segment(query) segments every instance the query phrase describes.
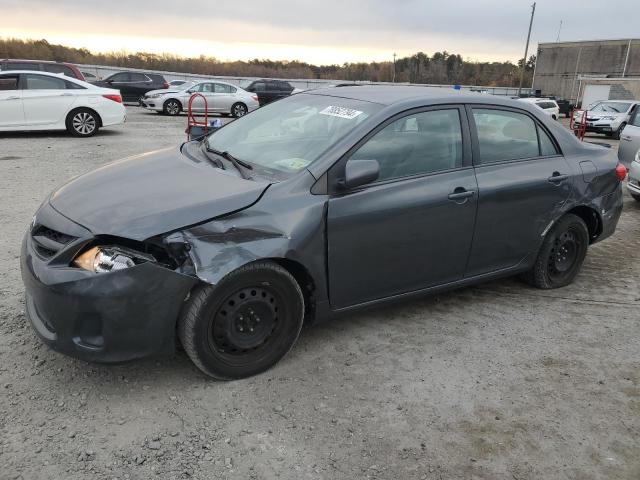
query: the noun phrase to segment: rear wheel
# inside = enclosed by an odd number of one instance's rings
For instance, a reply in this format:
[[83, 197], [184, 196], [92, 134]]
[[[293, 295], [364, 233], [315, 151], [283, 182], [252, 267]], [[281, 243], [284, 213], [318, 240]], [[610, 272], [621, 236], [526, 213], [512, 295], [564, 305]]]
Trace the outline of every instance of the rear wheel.
[[640, 202], [640, 195], [636, 194], [631, 194], [632, 197], [635, 201]]
[[248, 110], [246, 105], [242, 103], [235, 103], [231, 108], [231, 114], [236, 118], [242, 117], [248, 113]]
[[585, 222], [578, 216], [571, 214], [567, 214], [559, 220], [546, 235], [532, 270], [523, 275], [523, 279], [528, 283], [538, 288], [545, 289], [559, 288], [570, 284], [578, 274], [585, 258], [589, 241], [589, 233]]
[[165, 101], [163, 105], [163, 112], [168, 115], [172, 116], [176, 116], [181, 112], [182, 108], [181, 104], [178, 100], [172, 99], [168, 99], [170, 100]]
[[94, 111], [84, 108], [74, 110], [68, 114], [65, 122], [67, 130], [70, 134], [79, 137], [89, 137], [94, 135], [98, 132], [100, 125], [100, 118]]
[[196, 366], [206, 374], [217, 379], [224, 380], [243, 378], [263, 372], [279, 361], [292, 347], [298, 337], [303, 323], [304, 303], [302, 293], [295, 279], [283, 268], [273, 262], [256, 262], [242, 267], [228, 275], [215, 287], [209, 285], [200, 287], [193, 292], [184, 309], [178, 324], [178, 334], [185, 351]]

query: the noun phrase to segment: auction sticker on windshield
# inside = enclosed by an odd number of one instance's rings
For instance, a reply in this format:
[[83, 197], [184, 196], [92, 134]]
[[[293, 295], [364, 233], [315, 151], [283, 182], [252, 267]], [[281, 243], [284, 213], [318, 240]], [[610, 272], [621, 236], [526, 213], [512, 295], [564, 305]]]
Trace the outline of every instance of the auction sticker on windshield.
[[344, 107], [334, 106], [328, 106], [323, 110], [318, 113], [331, 116], [348, 119], [354, 119], [364, 112]]

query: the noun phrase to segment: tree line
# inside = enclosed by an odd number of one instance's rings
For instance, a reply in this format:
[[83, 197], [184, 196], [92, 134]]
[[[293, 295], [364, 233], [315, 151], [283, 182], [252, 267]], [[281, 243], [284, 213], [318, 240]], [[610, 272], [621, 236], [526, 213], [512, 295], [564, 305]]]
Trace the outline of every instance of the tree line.
[[[497, 86], [515, 86], [519, 84], [522, 59], [516, 64], [509, 62], [480, 62], [464, 60], [461, 55], [444, 52], [437, 52], [430, 56], [421, 51], [409, 57], [399, 58], [395, 62], [362, 62], [320, 66], [298, 61], [276, 61], [264, 59], [257, 59], [246, 61], [221, 61], [212, 56], [184, 57], [166, 53], [162, 54], [121, 52], [95, 53], [83, 48], [74, 48], [50, 43], [45, 40], [0, 39], [0, 57], [60, 61], [79, 64], [93, 64], [117, 67], [123, 67], [217, 76], [235, 76], [279, 78], [332, 79], [359, 81], [392, 82], [395, 76], [395, 82]], [[534, 55], [526, 61], [524, 86], [530, 85], [536, 60]]]

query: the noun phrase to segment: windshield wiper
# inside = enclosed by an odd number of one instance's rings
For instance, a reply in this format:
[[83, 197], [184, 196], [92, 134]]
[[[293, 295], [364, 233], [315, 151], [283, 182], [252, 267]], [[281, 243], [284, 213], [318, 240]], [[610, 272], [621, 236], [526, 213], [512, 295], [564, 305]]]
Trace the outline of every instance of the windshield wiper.
[[[223, 170], [227, 170], [223, 163], [219, 160], [218, 159], [207, 156], [208, 159], [217, 167]], [[207, 152], [216, 154], [217, 152], [212, 150], [207, 146], [204, 147]]]
[[206, 148], [207, 152], [213, 153], [220, 156], [230, 162], [239, 172], [243, 179], [251, 179], [250, 175], [246, 173], [246, 170], [253, 170], [253, 167], [248, 163], [236, 158], [227, 151], [221, 151], [211, 148], [207, 143]]

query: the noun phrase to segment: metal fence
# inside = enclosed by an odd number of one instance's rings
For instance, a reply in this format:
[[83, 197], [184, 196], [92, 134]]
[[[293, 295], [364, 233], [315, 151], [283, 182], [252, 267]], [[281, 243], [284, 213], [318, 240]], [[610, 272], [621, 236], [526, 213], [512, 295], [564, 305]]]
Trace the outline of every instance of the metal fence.
[[[241, 86], [246, 86], [252, 81], [262, 77], [217, 76], [213, 76], [165, 71], [151, 71], [142, 69], [113, 67], [109, 66], [78, 64], [78, 68], [82, 71], [90, 73], [100, 78], [104, 78], [114, 73], [123, 71], [145, 73], [145, 72], [162, 74], [167, 81], [178, 80], [196, 81], [213, 80], [218, 80]], [[315, 89], [344, 82], [362, 84], [397, 85], [409, 85], [402, 83], [355, 81], [336, 79], [285, 79], [279, 79], [287, 81], [294, 87], [303, 90]], [[455, 87], [465, 91], [473, 91], [495, 95], [512, 96], [518, 96], [518, 87], [502, 87], [462, 85]], [[434, 87], [452, 89], [455, 85], [427, 84], [410, 84], [415, 86]], [[531, 89], [523, 88], [522, 93], [529, 96], [533, 93]]]

